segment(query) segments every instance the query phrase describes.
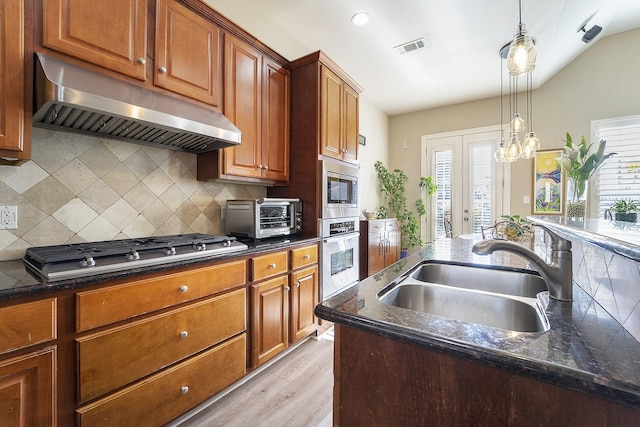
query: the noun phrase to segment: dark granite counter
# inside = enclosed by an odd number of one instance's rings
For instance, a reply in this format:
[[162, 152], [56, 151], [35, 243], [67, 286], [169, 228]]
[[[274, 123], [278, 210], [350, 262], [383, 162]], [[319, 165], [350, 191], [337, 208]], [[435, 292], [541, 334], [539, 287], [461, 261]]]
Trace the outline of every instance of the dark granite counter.
[[453, 356], [469, 360], [512, 373], [585, 393], [640, 409], [640, 343], [578, 286], [574, 284], [574, 302], [566, 303], [550, 300], [546, 312], [552, 329], [542, 333], [515, 332], [463, 322], [383, 304], [376, 299], [378, 292], [423, 261], [436, 260], [502, 266], [519, 269], [526, 268], [526, 261], [515, 255], [499, 251], [489, 256], [472, 255], [471, 249], [474, 242], [468, 239], [442, 239], [403, 259], [317, 306], [316, 313], [320, 318]]
[[272, 250], [281, 249], [300, 244], [318, 242], [320, 238], [308, 238], [297, 236], [291, 236], [284, 238], [276, 238], [255, 242], [244, 242], [249, 246], [248, 250], [208, 257], [204, 257], [191, 260], [185, 260], [153, 266], [129, 269], [125, 271], [105, 273], [79, 278], [66, 279], [53, 282], [46, 282], [28, 272], [22, 260], [0, 261], [0, 301], [10, 299], [69, 289], [75, 289], [115, 280], [133, 278], [145, 274], [167, 272], [180, 268], [189, 267], [198, 267], [216, 261], [230, 260], [253, 255]]

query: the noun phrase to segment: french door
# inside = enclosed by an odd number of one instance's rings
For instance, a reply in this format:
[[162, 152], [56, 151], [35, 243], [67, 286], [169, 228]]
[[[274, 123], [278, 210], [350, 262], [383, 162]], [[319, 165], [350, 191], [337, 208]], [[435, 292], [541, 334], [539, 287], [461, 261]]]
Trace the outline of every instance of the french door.
[[422, 164], [422, 175], [433, 177], [439, 189], [429, 203], [427, 226], [423, 227], [423, 237], [427, 242], [446, 236], [445, 220], [451, 221], [452, 236], [480, 233], [482, 227], [490, 226], [504, 213], [503, 206], [508, 206], [509, 189], [505, 187], [503, 176], [505, 172], [504, 164], [495, 162], [493, 155], [500, 139], [500, 132], [498, 127], [471, 129], [458, 132], [423, 136], [422, 145], [424, 158]]

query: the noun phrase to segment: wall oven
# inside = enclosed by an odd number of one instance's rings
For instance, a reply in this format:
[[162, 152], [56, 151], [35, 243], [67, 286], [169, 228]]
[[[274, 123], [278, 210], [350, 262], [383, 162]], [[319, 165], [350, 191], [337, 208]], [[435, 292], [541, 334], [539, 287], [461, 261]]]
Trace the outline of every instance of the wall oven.
[[359, 279], [359, 217], [321, 219], [321, 226], [322, 239], [321, 248], [322, 282], [320, 300], [324, 300], [340, 292], [351, 285], [355, 284]]

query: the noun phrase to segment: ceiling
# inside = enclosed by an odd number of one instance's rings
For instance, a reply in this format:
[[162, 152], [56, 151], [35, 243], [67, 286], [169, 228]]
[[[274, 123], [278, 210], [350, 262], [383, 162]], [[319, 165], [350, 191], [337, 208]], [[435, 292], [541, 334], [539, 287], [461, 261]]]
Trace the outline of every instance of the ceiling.
[[[208, 4], [286, 58], [292, 60], [317, 50], [322, 50], [337, 63], [364, 88], [363, 96], [389, 116], [500, 95], [500, 67], [506, 67], [498, 54], [499, 49], [512, 39], [518, 20], [518, 0], [231, 0], [203, 0]], [[522, 0], [522, 20], [531, 36], [536, 40], [537, 58], [533, 79], [534, 87], [538, 87], [587, 49], [604, 37], [640, 27], [640, 0]], [[393, 47], [423, 37], [427, 48], [399, 55]], [[580, 29], [584, 24], [587, 30], [594, 25], [600, 25], [604, 30], [589, 44], [583, 43]], [[354, 26], [349, 19], [362, 10], [370, 15], [370, 23], [361, 27]]]

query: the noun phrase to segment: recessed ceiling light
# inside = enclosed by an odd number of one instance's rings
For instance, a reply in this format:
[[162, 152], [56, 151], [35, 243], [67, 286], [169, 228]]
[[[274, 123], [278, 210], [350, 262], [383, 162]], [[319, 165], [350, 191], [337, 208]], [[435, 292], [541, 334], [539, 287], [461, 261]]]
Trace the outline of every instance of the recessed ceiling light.
[[369, 19], [369, 15], [367, 13], [363, 12], [359, 12], [352, 16], [351, 20], [353, 24], [360, 26], [362, 26], [368, 23]]

